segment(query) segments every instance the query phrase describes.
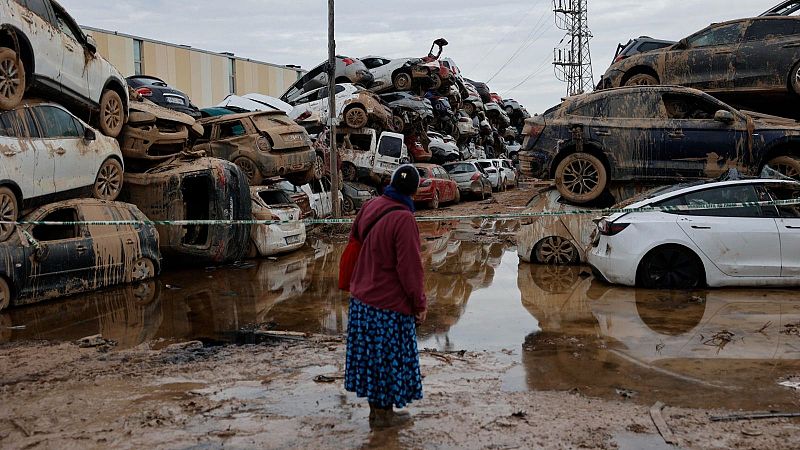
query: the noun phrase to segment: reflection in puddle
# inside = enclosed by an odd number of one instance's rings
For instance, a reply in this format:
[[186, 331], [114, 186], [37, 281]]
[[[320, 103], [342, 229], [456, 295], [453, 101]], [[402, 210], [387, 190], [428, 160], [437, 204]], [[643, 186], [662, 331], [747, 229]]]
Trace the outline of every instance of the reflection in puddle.
[[[793, 290], [723, 290], [692, 292], [645, 291], [598, 284], [584, 268], [555, 268], [518, 264], [516, 251], [508, 239], [515, 229], [509, 224], [478, 221], [471, 223], [425, 223], [421, 225], [430, 309], [428, 322], [419, 328], [421, 348], [499, 352], [520, 364], [505, 375], [503, 389], [578, 390], [586, 395], [621, 399], [622, 395], [649, 405], [659, 399], [676, 406], [717, 407], [751, 409], [779, 409], [795, 406], [797, 393], [777, 383], [800, 372], [800, 305]], [[236, 343], [242, 328], [256, 324], [282, 330], [331, 334], [346, 333], [348, 297], [336, 289], [341, 245], [315, 241], [299, 252], [271, 261], [261, 261], [212, 270], [171, 272], [152, 282], [10, 310], [0, 315], [0, 342], [41, 339], [67, 341], [96, 334], [115, 341], [122, 350], [161, 338], [165, 343], [195, 339], [213, 343]], [[249, 396], [248, 385], [219, 395]]]

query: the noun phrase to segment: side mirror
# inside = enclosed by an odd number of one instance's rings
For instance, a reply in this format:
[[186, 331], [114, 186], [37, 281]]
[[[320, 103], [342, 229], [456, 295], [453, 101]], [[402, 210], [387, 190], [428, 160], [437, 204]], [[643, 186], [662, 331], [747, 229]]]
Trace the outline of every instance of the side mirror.
[[46, 258], [49, 253], [49, 247], [46, 245], [34, 240], [31, 244], [34, 245], [34, 253], [33, 255], [36, 260], [39, 261]]
[[97, 44], [95, 40], [92, 35], [86, 35], [86, 45], [87, 49], [90, 53], [95, 54], [97, 51]]
[[729, 111], [724, 110], [720, 110], [715, 113], [714, 120], [720, 122], [727, 124], [733, 123], [735, 119], [734, 115]]
[[90, 128], [86, 127], [85, 130], [84, 135], [84, 139], [87, 141], [95, 141], [97, 137], [95, 131]]

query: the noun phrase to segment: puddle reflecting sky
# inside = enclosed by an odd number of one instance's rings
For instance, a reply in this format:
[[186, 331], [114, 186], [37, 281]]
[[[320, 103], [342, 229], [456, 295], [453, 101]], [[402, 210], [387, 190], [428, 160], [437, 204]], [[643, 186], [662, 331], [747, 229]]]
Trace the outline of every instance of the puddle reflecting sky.
[[[427, 273], [426, 286], [430, 302], [429, 321], [419, 328], [420, 347], [444, 350], [511, 350], [509, 357], [521, 364], [505, 376], [504, 389], [577, 390], [594, 397], [621, 398], [620, 393], [633, 396], [631, 400], [649, 404], [666, 399], [671, 405], [752, 409], [797, 408], [800, 394], [777, 384], [780, 380], [800, 375], [800, 296], [794, 290], [719, 290], [692, 292], [647, 291], [613, 287], [594, 281], [583, 268], [554, 268], [519, 264], [514, 247], [506, 239], [514, 230], [503, 224], [477, 222], [470, 224], [423, 224], [423, 244]], [[199, 339], [210, 342], [236, 342], [239, 330], [252, 324], [267, 324], [273, 329], [332, 334], [345, 333], [348, 298], [336, 289], [339, 258], [344, 246], [315, 241], [299, 252], [271, 261], [257, 261], [229, 268], [169, 272], [156, 281], [6, 311], [0, 315], [0, 342], [37, 339], [67, 341], [98, 333], [119, 343], [119, 348], [129, 348], [154, 339], [173, 341]], [[482, 243], [476, 242], [475, 228], [481, 228]]]

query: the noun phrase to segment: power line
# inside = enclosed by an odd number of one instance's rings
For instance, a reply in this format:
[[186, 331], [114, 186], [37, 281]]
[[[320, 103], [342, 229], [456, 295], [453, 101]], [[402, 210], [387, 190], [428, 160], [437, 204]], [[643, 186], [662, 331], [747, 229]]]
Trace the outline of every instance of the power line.
[[[486, 82], [487, 84], [501, 73], [517, 58], [526, 50], [529, 48], [543, 36], [550, 28], [545, 28], [546, 24], [542, 19], [546, 17], [543, 15], [523, 42], [511, 56]], [[535, 32], [540, 34], [534, 36]]]
[[480, 58], [477, 63], [472, 66], [470, 71], [473, 71], [481, 66], [485, 59], [490, 54], [504, 41], [513, 33], [516, 32], [519, 27], [530, 15], [535, 9], [538, 4], [541, 0], [537, 0], [520, 20], [507, 32], [484, 54]]

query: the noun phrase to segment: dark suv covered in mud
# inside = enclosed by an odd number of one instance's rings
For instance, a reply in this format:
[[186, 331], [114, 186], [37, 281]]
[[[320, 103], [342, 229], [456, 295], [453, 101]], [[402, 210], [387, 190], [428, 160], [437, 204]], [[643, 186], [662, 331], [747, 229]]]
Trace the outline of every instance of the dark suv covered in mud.
[[673, 84], [696, 88], [717, 95], [724, 94], [725, 99], [731, 99], [733, 94], [791, 94], [790, 98], [795, 102], [800, 91], [800, 17], [788, 16], [766, 16], [714, 24], [668, 47], [631, 56], [612, 65], [603, 76], [603, 88], [638, 85]]
[[574, 97], [538, 116], [527, 120], [524, 130], [525, 142], [519, 157], [522, 171], [526, 176], [555, 180], [562, 196], [571, 202], [582, 204], [598, 199], [612, 181], [642, 180], [672, 182], [685, 179], [716, 177], [734, 167], [746, 175], [757, 175], [764, 166], [768, 165], [793, 178], [800, 179], [800, 123], [787, 119], [739, 111], [701, 91], [677, 86], [638, 86], [605, 90]]

